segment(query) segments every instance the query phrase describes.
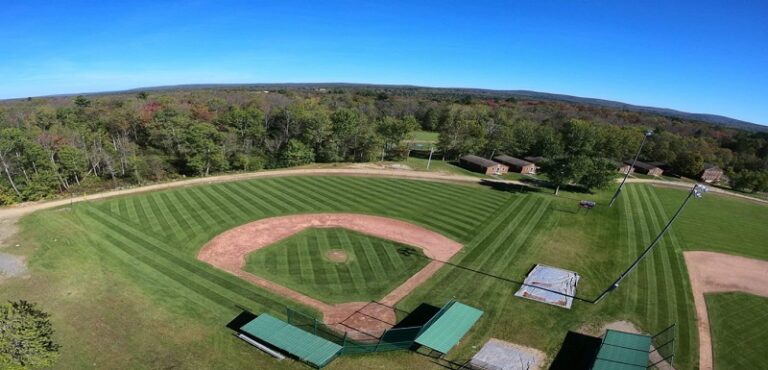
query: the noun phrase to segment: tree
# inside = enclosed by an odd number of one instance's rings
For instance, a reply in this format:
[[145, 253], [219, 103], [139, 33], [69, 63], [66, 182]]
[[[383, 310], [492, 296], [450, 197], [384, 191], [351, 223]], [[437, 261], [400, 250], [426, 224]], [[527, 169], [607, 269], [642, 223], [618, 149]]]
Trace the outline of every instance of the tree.
[[690, 177], [694, 177], [700, 172], [701, 172], [704, 166], [704, 161], [701, 155], [690, 148], [686, 148], [678, 153], [672, 163], [673, 168], [680, 174]]
[[76, 148], [71, 146], [64, 146], [58, 150], [57, 155], [59, 163], [59, 169], [66, 180], [73, 177], [79, 186], [82, 173], [87, 165], [87, 161], [83, 152]]
[[20, 192], [14, 180], [12, 172], [14, 163], [14, 158], [11, 153], [17, 152], [22, 144], [23, 139], [24, 137], [22, 132], [18, 129], [7, 128], [0, 131], [0, 164], [10, 184], [17, 196], [21, 199], [22, 197]]
[[90, 106], [91, 105], [91, 101], [85, 97], [81, 95], [79, 95], [73, 101], [75, 105], [79, 108], [85, 108]]
[[576, 156], [574, 157], [562, 155], [550, 158], [543, 163], [541, 172], [545, 174], [550, 183], [555, 186], [555, 195], [558, 195], [561, 186], [573, 183], [582, 178], [590, 164], [589, 158], [582, 156]]
[[610, 160], [599, 158], [590, 160], [578, 182], [581, 185], [588, 190], [605, 188], [610, 184], [617, 175], [615, 166]]
[[297, 166], [310, 163], [314, 161], [314, 154], [310, 148], [300, 141], [295, 139], [291, 139], [281, 152], [280, 157], [281, 164], [287, 167]]
[[49, 320], [50, 315], [38, 309], [35, 304], [22, 300], [15, 302], [9, 302], [0, 306], [0, 367], [5, 368], [32, 369], [36, 368], [49, 367], [54, 363], [58, 355], [59, 345], [53, 341], [53, 327]]
[[597, 137], [595, 128], [590, 122], [574, 119], [567, 122], [563, 129], [563, 140], [565, 153], [574, 156], [590, 156], [594, 154], [594, 148]]
[[734, 189], [752, 192], [761, 191], [768, 191], [768, 171], [760, 171], [742, 170], [742, 171], [731, 173], [729, 175], [731, 185]]
[[415, 118], [409, 116], [404, 119], [399, 119], [392, 117], [384, 117], [383, 119], [379, 120], [377, 130], [379, 134], [383, 137], [385, 144], [385, 151], [388, 152], [399, 147], [399, 145], [406, 137], [410, 132], [415, 130], [418, 128], [418, 124]]

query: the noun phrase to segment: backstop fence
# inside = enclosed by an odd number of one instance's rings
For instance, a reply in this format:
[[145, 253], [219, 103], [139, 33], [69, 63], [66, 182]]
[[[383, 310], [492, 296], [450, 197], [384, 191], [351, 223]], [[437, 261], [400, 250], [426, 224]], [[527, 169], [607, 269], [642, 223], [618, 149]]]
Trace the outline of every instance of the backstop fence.
[[[672, 325], [663, 330], [652, 337], [652, 342], [653, 348], [651, 352], [650, 360], [652, 364], [648, 366], [648, 369], [658, 369], [661, 363], [666, 363], [665, 368], [671, 368], [673, 364], [675, 352], [676, 324], [672, 324]], [[656, 356], [653, 355], [655, 352]]]
[[380, 352], [384, 352], [410, 349], [415, 343], [416, 338], [422, 330], [423, 326], [393, 328], [385, 330], [379, 338], [363, 341], [350, 339], [346, 333], [342, 334], [325, 324], [315, 318], [300, 312], [287, 308], [287, 321], [288, 323], [312, 334], [342, 346], [341, 354], [360, 354]]

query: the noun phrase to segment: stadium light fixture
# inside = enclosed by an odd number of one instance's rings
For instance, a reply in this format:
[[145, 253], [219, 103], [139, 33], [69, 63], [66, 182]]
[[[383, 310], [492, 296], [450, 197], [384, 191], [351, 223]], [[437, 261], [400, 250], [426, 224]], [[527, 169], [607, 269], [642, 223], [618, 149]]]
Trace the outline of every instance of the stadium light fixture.
[[618, 277], [616, 281], [603, 291], [592, 303], [598, 303], [609, 293], [617, 289], [626, 276], [630, 274], [639, 264], [652, 250], [658, 243], [680, 214], [691, 198], [700, 198], [709, 190], [706, 186], [699, 184], [695, 184], [691, 189], [687, 196], [679, 208], [652, 242], [630, 266]]
[[609, 209], [614, 204], [620, 194], [623, 187], [629, 175], [634, 168], [637, 161], [647, 138], [653, 135], [653, 133], [651, 130], [647, 130], [644, 134], [644, 136], [637, 151], [630, 168], [627, 171], [620, 185], [611, 199], [609, 203]]

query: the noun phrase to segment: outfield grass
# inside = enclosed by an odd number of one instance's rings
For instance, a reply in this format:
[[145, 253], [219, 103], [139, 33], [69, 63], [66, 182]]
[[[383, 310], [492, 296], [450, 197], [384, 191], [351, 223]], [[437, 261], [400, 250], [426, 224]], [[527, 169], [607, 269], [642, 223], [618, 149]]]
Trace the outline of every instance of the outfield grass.
[[[558, 350], [566, 332], [615, 320], [631, 320], [649, 333], [675, 323], [679, 324], [676, 365], [677, 369], [693, 369], [697, 361], [696, 323], [682, 251], [707, 248], [766, 259], [764, 230], [750, 230], [765, 217], [765, 208], [749, 208], [745, 202], [711, 195], [693, 202], [650, 257], [618, 289], [597, 306], [576, 301], [572, 311], [513, 297], [517, 284], [536, 262], [578, 271], [582, 276], [577, 295], [592, 299], [628, 265], [652, 239], [686, 194], [684, 190], [655, 188], [647, 185], [628, 185], [616, 207], [605, 208], [612, 191], [586, 195], [564, 191], [556, 198], [547, 192], [513, 193], [485, 187], [378, 178], [346, 177], [284, 177], [190, 187], [93, 202], [32, 214], [21, 221], [20, 249], [34, 252], [29, 259], [32, 277], [4, 282], [0, 299], [29, 299], [51, 311], [58, 338], [64, 345], [57, 368], [263, 368], [290, 369], [303, 367], [291, 361], [275, 362], [233, 338], [223, 326], [242, 307], [283, 316], [284, 305], [296, 305], [194, 259], [201, 245], [226, 229], [265, 217], [311, 212], [355, 212], [393, 217], [428, 227], [466, 245], [451, 261], [460, 267], [445, 267], [397, 306], [401, 310], [411, 310], [423, 302], [440, 306], [453, 297], [486, 311], [479, 323], [448, 357], [460, 361], [470, 357], [490, 336], [538, 348], [552, 355]], [[382, 355], [340, 358], [329, 369], [389, 368], [440, 369], [425, 357], [408, 353], [391, 353]], [[577, 202], [586, 196], [601, 205], [589, 213], [578, 208]], [[733, 226], [732, 232], [748, 234], [730, 238], [718, 224]]]
[[[245, 270], [252, 273], [269, 279], [295, 290], [328, 303], [363, 302], [379, 300], [429, 263], [419, 249], [395, 242], [366, 235], [343, 228], [309, 228], [291, 237], [282, 240], [266, 248], [255, 251], [247, 256]], [[325, 254], [332, 250], [341, 250], [347, 253], [348, 260], [342, 263], [330, 261]], [[399, 251], [405, 247], [414, 253], [405, 255]]]
[[719, 370], [754, 369], [768, 369], [768, 363], [765, 351], [768, 345], [768, 298], [741, 293], [720, 293], [718, 294], [706, 294], [706, 299], [713, 340], [715, 368]]

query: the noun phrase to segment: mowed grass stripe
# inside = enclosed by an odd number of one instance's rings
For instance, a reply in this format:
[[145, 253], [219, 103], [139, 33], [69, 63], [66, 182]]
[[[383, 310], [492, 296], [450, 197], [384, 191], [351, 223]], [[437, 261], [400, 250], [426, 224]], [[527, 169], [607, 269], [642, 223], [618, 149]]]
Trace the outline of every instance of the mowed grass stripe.
[[239, 199], [237, 197], [224, 187], [220, 186], [211, 187], [212, 192], [220, 199], [227, 203], [230, 206], [235, 208], [242, 217], [241, 219], [245, 219], [246, 220], [255, 218], [262, 213], [256, 211], [252, 208], [248, 207], [248, 205]]
[[[638, 281], [636, 285], [636, 295], [638, 295], [637, 303], [635, 309], [641, 317], [648, 318], [648, 310], [650, 303], [648, 288], [651, 278], [650, 274], [649, 263], [644, 263], [637, 268], [636, 273], [632, 278]], [[631, 198], [631, 205], [637, 218], [637, 222], [640, 226], [637, 238], [641, 241], [636, 246], [634, 253], [635, 257], [639, 256], [643, 248], [650, 243], [649, 230], [647, 224], [648, 222], [645, 216], [643, 207], [636, 187], [628, 188]]]
[[266, 190], [269, 188], [269, 184], [265, 184], [259, 181], [242, 182], [241, 184], [246, 191], [260, 198], [264, 202], [269, 204], [272, 208], [277, 209], [279, 214], [289, 214], [296, 213], [297, 209], [280, 197], [275, 196], [273, 192]]
[[[655, 284], [649, 288], [655, 287], [655, 291], [651, 292], [656, 296], [654, 300], [661, 298], [670, 300], [670, 303], [675, 304], [675, 298], [673, 294], [667, 290], [667, 282], [663, 279], [657, 277], [662, 277], [669, 276], [670, 271], [667, 250], [673, 247], [668, 242], [667, 234], [659, 242], [649, 259], [647, 260], [652, 261], [654, 282]], [[640, 187], [639, 189], [642, 199], [648, 210], [649, 222], [653, 229], [658, 230], [662, 230], [666, 221], [662, 221], [664, 210], [655, 207], [648, 195], [649, 187]], [[653, 321], [660, 323], [670, 318], [669, 312], [664, 312], [657, 307], [654, 303], [652, 309], [657, 314]], [[653, 295], [649, 293], [649, 298]]]
[[476, 268], [484, 266], [487, 260], [495, 257], [495, 252], [501, 245], [504, 240], [504, 236], [510, 234], [516, 230], [529, 211], [538, 203], [538, 198], [530, 197], [526, 197], [519, 206], [515, 207], [513, 212], [505, 213], [505, 217], [498, 222], [493, 229], [486, 229], [481, 231], [483, 249], [477, 248], [473, 250], [464, 258], [460, 261], [463, 266]]
[[[677, 332], [679, 341], [678, 348], [685, 348], [681, 356], [686, 357], [691, 356], [691, 361], [696, 362], [697, 344], [697, 340], [698, 334], [696, 330], [696, 326], [689, 324], [695, 322], [695, 315], [694, 308], [692, 304], [693, 300], [687, 269], [682, 253], [683, 249], [678, 239], [674, 226], [668, 232], [669, 239], [673, 248], [669, 248], [670, 259], [673, 263], [670, 273], [672, 277], [671, 281], [676, 299], [676, 303], [674, 306], [670, 305], [670, 309], [675, 309], [676, 313], [676, 322], [681, 323], [680, 328]], [[650, 194], [653, 202], [658, 209], [664, 209], [654, 187]]]
[[[490, 221], [486, 228], [479, 230], [476, 238], [465, 247], [482, 245], [474, 240], [485, 240], [493, 237], [489, 229], [494, 230], [506, 221], [506, 217], [512, 215], [519, 209], [519, 205], [523, 203], [524, 197], [512, 200], [512, 204], [505, 208], [501, 208], [495, 213], [489, 217]], [[438, 274], [439, 285], [447, 284], [451, 284], [459, 281], [461, 277], [467, 271], [453, 267], [444, 267], [442, 271], [448, 271], [443, 273]], [[482, 248], [471, 248], [466, 255], [459, 257], [456, 262], [460, 266], [471, 266], [477, 258], [486, 253], [492, 254], [493, 251]]]
[[[666, 234], [658, 247], [660, 250], [658, 254], [660, 260], [655, 264], [662, 267], [656, 270], [660, 276], [668, 277], [673, 276], [676, 270], [681, 259], [678, 254], [675, 247], [675, 241], [672, 237], [672, 230], [670, 229]], [[658, 283], [664, 287], [659, 287], [659, 291], [665, 296], [661, 299], [665, 299], [668, 303], [666, 312], [660, 309], [657, 309], [658, 314], [656, 323], [661, 325], [665, 322], [675, 321], [677, 314], [675, 308], [685, 300], [678, 301], [679, 292], [682, 288], [677, 284], [671, 283], [665, 279], [657, 279]], [[671, 216], [665, 215], [664, 209], [658, 201], [653, 188], [646, 187], [645, 191], [646, 195], [645, 199], [656, 212], [657, 218], [657, 227], [661, 230]], [[672, 282], [677, 281], [673, 278]]]
[[[417, 213], [420, 211], [425, 211], [433, 218], [438, 220], [446, 225], [442, 228], [454, 228], [463, 232], [467, 232], [472, 229], [472, 219], [477, 218], [476, 213], [465, 210], [462, 205], [464, 200], [456, 199], [450, 199], [444, 196], [433, 196], [433, 194], [427, 195], [425, 191], [407, 182], [387, 182], [387, 192], [383, 194], [375, 192], [370, 192], [371, 186], [369, 185], [363, 188], [364, 192], [373, 197], [383, 198], [384, 197], [390, 197], [395, 199], [394, 203], [403, 208], [403, 211], [409, 213]], [[447, 212], [439, 207], [430, 207], [430, 204], [450, 201], [454, 207], [451, 212]]]
[[184, 218], [179, 215], [178, 210], [171, 208], [172, 204], [169, 204], [168, 200], [164, 197], [165, 193], [163, 192], [155, 193], [155, 202], [157, 203], [158, 211], [164, 214], [166, 219], [169, 223], [171, 232], [167, 234], [175, 240], [183, 239], [187, 237], [189, 233], [189, 225]]
[[157, 221], [161, 228], [161, 233], [167, 236], [175, 239], [179, 231], [178, 224], [171, 225], [171, 223], [168, 218], [169, 214], [163, 211], [160, 207], [157, 200], [157, 194], [151, 194], [146, 197], [149, 208], [150, 211]]
[[[533, 206], [540, 203], [541, 199], [532, 197], [534, 201], [528, 203], [531, 205], [519, 212], [513, 219], [514, 221], [509, 225], [514, 225], [503, 232], [503, 238], [498, 238], [488, 245], [489, 251], [489, 257], [484, 259], [482, 263], [477, 269], [484, 272], [503, 276], [507, 269], [498, 267], [505, 267], [509, 266], [511, 261], [504, 258], [507, 251], [512, 250], [517, 251], [525, 240], [531, 237], [533, 227], [538, 224], [546, 208], [542, 207], [534, 208]], [[467, 286], [466, 281], [462, 286], [463, 291], [465, 287], [470, 291], [474, 290], [481, 295], [487, 290], [497, 283], [496, 279], [483, 279], [485, 280], [473, 286]], [[520, 220], [526, 219], [524, 223]]]
[[163, 212], [169, 222], [173, 223], [174, 235], [173, 235], [176, 240], [183, 240], [192, 231], [191, 227], [187, 221], [186, 217], [182, 216], [182, 215], [171, 201], [166, 192], [159, 192], [157, 195], [157, 203], [161, 212]]
[[[414, 180], [405, 181], [393, 180], [389, 179], [389, 183], [393, 186], [407, 186], [421, 194], [425, 194], [434, 201], [439, 202], [444, 201], [444, 198], [463, 201], [471, 199], [474, 202], [466, 202], [472, 205], [476, 204], [480, 207], [485, 207], [492, 208], [497, 205], [496, 194], [489, 192], [480, 192], [477, 188], [460, 185], [458, 186], [447, 187], [441, 184], [437, 183]], [[506, 193], [501, 196], [506, 196]]]
[[307, 208], [306, 205], [292, 197], [286, 196], [286, 194], [282, 192], [282, 189], [278, 189], [274, 185], [272, 181], [262, 183], [258, 181], [253, 181], [248, 183], [249, 186], [260, 189], [264, 194], [270, 197], [270, 200], [277, 202], [284, 206], [283, 208], [289, 213], [296, 213]]
[[223, 183], [225, 184], [220, 184], [222, 189], [230, 193], [235, 199], [244, 204], [250, 209], [253, 208], [253, 214], [267, 215], [279, 213], [279, 210], [261, 199], [252, 194], [240, 183]]
[[260, 304], [279, 304], [276, 300], [248, 289], [241, 284], [246, 284], [248, 288], [253, 286], [238, 278], [204, 265], [200, 262], [190, 260], [182, 255], [177, 254], [174, 249], [155, 239], [150, 238], [140, 230], [134, 229], [110, 217], [104, 213], [90, 208], [86, 215], [96, 222], [102, 230], [102, 234], [113, 233], [122, 240], [129, 241], [135, 246], [148, 252], [149, 254], [169, 262], [170, 266], [175, 265], [181, 267], [194, 275], [239, 295], [244, 298], [252, 300]]
[[157, 272], [164, 275], [176, 281], [187, 289], [191, 290], [217, 304], [231, 309], [245, 302], [236, 302], [224, 296], [196, 281], [195, 278], [200, 276], [193, 274], [183, 274], [176, 271], [173, 261], [169, 261], [159, 257], [158, 253], [161, 249], [150, 249], [138, 244], [126, 234], [113, 232], [111, 228], [115, 224], [92, 222], [100, 220], [89, 212], [80, 216], [91, 218], [92, 224], [98, 226], [91, 228], [91, 232], [95, 231], [111, 245], [120, 249], [132, 257], [144, 264], [152, 268]]
[[311, 204], [316, 206], [320, 204], [320, 210], [316, 210], [315, 212], [324, 211], [330, 212], [334, 210], [336, 206], [334, 203], [327, 198], [319, 195], [316, 189], [309, 190], [311, 189], [303, 184], [300, 186], [294, 186], [283, 178], [275, 179], [275, 183], [279, 186], [286, 189], [290, 188], [298, 195], [297, 198], [301, 198], [311, 200]]
[[[348, 246], [347, 248], [343, 248], [348, 254], [348, 258], [352, 258], [357, 259], [357, 254], [364, 246], [364, 241], [371, 241], [374, 239], [368, 238], [362, 238], [356, 237], [357, 235], [345, 229], [339, 229], [339, 233], [334, 234], [339, 236], [338, 242], [341, 244], [334, 246], [333, 244], [329, 245], [329, 249], [336, 249], [342, 246]], [[353, 264], [344, 264], [348, 271], [355, 290], [359, 293], [365, 293], [367, 289], [364, 279], [369, 279], [371, 271], [363, 271], [361, 263], [357, 263]]]
[[[219, 229], [226, 228], [239, 224], [238, 219], [235, 215], [238, 213], [232, 204], [228, 204], [219, 199], [219, 202], [214, 202], [215, 196], [209, 187], [194, 187], [189, 189], [189, 194], [204, 211], [206, 215], [212, 218], [214, 222], [214, 227]], [[241, 217], [248, 217], [245, 214]]]
[[489, 245], [493, 252], [484, 254], [486, 255], [481, 265], [485, 271], [496, 271], [491, 267], [495, 266], [507, 251], [514, 249], [516, 238], [522, 236], [527, 238], [530, 233], [530, 226], [538, 223], [546, 208], [542, 206], [542, 202], [540, 198], [532, 198], [527, 203], [524, 208], [515, 214], [512, 219], [503, 230], [500, 231]]
[[[636, 235], [637, 231], [635, 227], [636, 222], [634, 218], [634, 212], [632, 212], [632, 206], [629, 191], [630, 187], [627, 187], [621, 194], [621, 207], [624, 213], [624, 217], [625, 221], [622, 229], [626, 232], [626, 237], [625, 241], [626, 245], [624, 249], [626, 252], [625, 264], [630, 265], [634, 259], [637, 248], [636, 245]], [[639, 279], [630, 279], [625, 285], [631, 293], [629, 294], [625, 294], [625, 302], [624, 306], [632, 309], [633, 311], [636, 306], [638, 297], [637, 294], [633, 294], [639, 289]]]
[[204, 230], [212, 228], [213, 225], [209, 224], [209, 223], [200, 211], [199, 207], [194, 200], [190, 197], [189, 192], [189, 188], [182, 191], [175, 191], [170, 193], [174, 199], [175, 198], [178, 203], [186, 212], [192, 216], [192, 218], [197, 225], [198, 230]]
[[[451, 202], [454, 207], [451, 212], [454, 219], [462, 219], [467, 220], [478, 218], [477, 210], [478, 204], [472, 201], [476, 200], [467, 194], [459, 194], [452, 192], [436, 192], [426, 187], [416, 186], [410, 183], [393, 181], [388, 184], [388, 188], [406, 198], [411, 199], [416, 203], [434, 203]], [[489, 205], [485, 204], [479, 207], [498, 207], [498, 203]], [[481, 221], [477, 220], [475, 223]]]

